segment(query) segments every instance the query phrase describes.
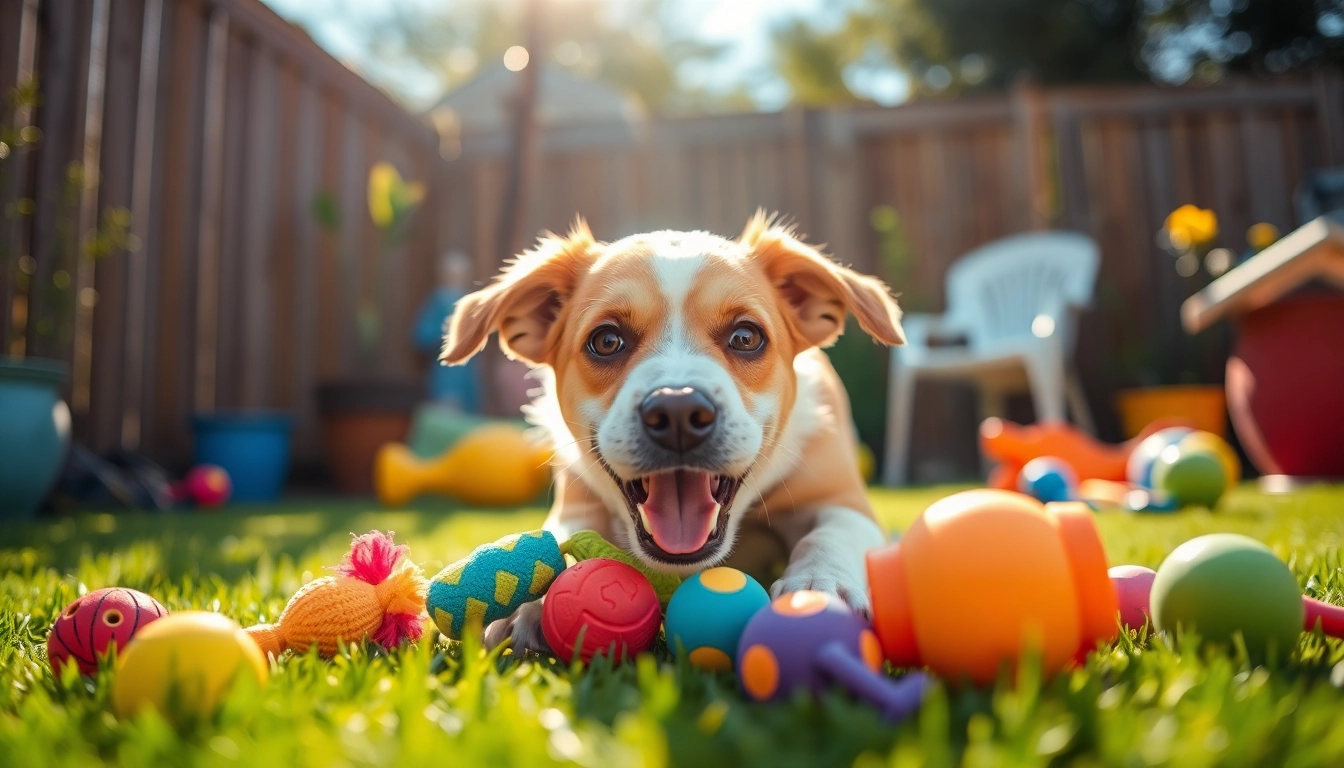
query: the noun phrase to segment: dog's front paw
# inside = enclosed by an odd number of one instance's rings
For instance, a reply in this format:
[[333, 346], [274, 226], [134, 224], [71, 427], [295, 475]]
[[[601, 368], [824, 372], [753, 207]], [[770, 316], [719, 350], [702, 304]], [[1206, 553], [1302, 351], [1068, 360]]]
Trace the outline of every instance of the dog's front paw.
[[514, 614], [507, 618], [494, 621], [484, 631], [484, 643], [487, 649], [493, 649], [506, 641], [510, 641], [510, 646], [515, 653], [530, 651], [549, 653], [550, 649], [541, 630], [542, 600], [523, 604]]
[[866, 587], [866, 581], [861, 570], [857, 573], [851, 568], [832, 566], [828, 564], [803, 561], [791, 564], [780, 579], [773, 584], [770, 591], [772, 598], [791, 592], [807, 590], [819, 591], [836, 596], [853, 610], [867, 617], [872, 611]]

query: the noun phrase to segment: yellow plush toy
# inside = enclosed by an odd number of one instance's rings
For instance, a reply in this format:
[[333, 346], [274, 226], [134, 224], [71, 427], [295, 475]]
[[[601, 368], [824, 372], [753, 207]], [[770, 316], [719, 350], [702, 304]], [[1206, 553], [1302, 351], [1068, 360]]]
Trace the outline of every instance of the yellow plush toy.
[[432, 459], [420, 459], [406, 445], [391, 443], [383, 446], [375, 457], [374, 478], [377, 495], [383, 506], [394, 507], [404, 505], [420, 495], [430, 493], [450, 496], [468, 504], [482, 506], [516, 506], [536, 499], [550, 482], [550, 450], [535, 446], [520, 428], [510, 424], [488, 424], [472, 431], [445, 452]]

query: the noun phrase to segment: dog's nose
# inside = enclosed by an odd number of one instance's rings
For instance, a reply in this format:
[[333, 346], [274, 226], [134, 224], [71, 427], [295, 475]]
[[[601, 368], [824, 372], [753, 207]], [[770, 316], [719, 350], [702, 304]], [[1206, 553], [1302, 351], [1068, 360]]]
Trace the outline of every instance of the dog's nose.
[[654, 442], [666, 449], [680, 453], [694, 449], [703, 443], [712, 433], [716, 424], [717, 409], [709, 397], [690, 387], [663, 387], [654, 391], [645, 398], [640, 407], [640, 413], [645, 431]]

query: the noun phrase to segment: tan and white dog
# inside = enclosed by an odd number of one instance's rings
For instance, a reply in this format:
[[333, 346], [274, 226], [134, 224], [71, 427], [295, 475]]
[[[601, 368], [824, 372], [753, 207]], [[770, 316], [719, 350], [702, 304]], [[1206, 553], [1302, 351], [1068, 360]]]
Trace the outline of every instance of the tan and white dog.
[[[555, 449], [555, 502], [545, 526], [562, 539], [579, 530], [594, 530], [655, 568], [687, 575], [729, 560], [759, 563], [770, 542], [788, 562], [771, 593], [816, 589], [835, 594], [857, 610], [868, 610], [863, 554], [883, 542], [860, 476], [848, 398], [826, 356], [817, 349], [835, 343], [850, 312], [869, 335], [888, 346], [904, 343], [899, 310], [884, 283], [838, 265], [759, 212], [735, 241], [702, 232], [665, 231], [636, 235], [611, 243], [596, 242], [581, 219], [566, 237], [549, 235], [505, 268], [492, 284], [462, 299], [455, 308], [441, 360], [461, 364], [482, 349], [491, 333], [498, 331], [504, 352], [533, 366], [544, 385], [528, 416], [547, 431]], [[487, 627], [488, 646], [512, 637], [515, 648], [543, 648], [539, 602]]]

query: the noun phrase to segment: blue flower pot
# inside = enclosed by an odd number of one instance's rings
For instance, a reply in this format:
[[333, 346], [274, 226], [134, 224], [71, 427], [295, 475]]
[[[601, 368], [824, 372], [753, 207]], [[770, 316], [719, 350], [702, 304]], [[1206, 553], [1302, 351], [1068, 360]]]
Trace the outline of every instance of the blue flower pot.
[[289, 414], [274, 412], [217, 412], [192, 418], [196, 441], [196, 464], [217, 464], [229, 473], [233, 489], [231, 502], [268, 502], [277, 499], [283, 489], [289, 466], [291, 437], [293, 422]]
[[61, 398], [60, 389], [67, 377], [66, 367], [54, 361], [0, 357], [0, 522], [31, 519], [55, 482], [69, 449], [71, 416], [67, 405]]

